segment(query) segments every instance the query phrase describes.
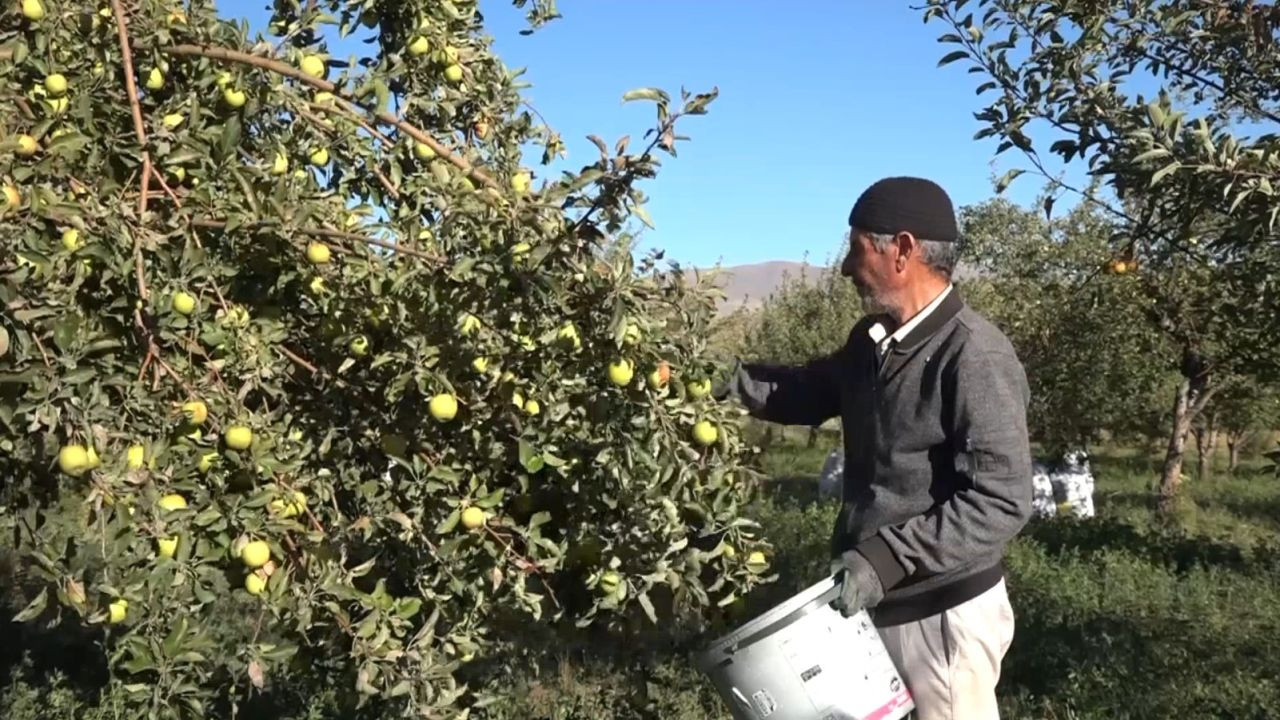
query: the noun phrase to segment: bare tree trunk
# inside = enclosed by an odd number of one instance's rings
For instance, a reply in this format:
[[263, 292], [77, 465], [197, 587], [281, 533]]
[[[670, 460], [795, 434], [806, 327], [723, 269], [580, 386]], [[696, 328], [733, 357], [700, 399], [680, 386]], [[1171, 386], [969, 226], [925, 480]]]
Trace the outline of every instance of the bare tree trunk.
[[1210, 478], [1213, 466], [1213, 460], [1218, 438], [1217, 419], [1217, 413], [1212, 413], [1207, 417], [1204, 427], [1197, 429], [1196, 434], [1198, 467], [1197, 468], [1197, 478], [1203, 481]]
[[813, 426], [809, 428], [809, 432], [807, 440], [807, 448], [815, 448], [819, 434], [819, 426]]
[[1227, 440], [1229, 455], [1228, 472], [1233, 473], [1238, 469], [1240, 458], [1240, 452], [1250, 435], [1249, 431], [1241, 430], [1233, 430], [1227, 432]]
[[1207, 373], [1200, 372], [1184, 378], [1178, 389], [1173, 410], [1173, 421], [1160, 481], [1157, 506], [1158, 513], [1162, 516], [1169, 517], [1176, 508], [1178, 491], [1181, 483], [1182, 468], [1185, 455], [1187, 436], [1196, 417], [1204, 408], [1212, 394]]

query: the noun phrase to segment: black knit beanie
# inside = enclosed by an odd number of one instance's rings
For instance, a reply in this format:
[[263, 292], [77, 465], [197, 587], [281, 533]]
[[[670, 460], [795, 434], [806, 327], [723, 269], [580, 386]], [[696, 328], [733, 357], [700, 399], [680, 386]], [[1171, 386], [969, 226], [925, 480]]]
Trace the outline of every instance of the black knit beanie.
[[858, 198], [849, 216], [849, 226], [869, 232], [892, 234], [905, 231], [911, 233], [918, 239], [940, 241], [957, 241], [959, 235], [953, 204], [945, 191], [933, 181], [915, 177], [891, 177], [877, 181]]

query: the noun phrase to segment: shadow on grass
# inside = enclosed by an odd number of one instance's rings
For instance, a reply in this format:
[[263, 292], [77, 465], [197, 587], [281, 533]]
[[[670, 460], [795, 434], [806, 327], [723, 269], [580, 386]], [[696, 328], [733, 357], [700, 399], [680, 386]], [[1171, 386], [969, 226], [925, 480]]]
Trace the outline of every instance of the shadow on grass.
[[1222, 569], [1251, 574], [1274, 573], [1278, 566], [1274, 551], [1262, 548], [1252, 552], [1243, 551], [1240, 546], [1199, 536], [1192, 536], [1180, 531], [1155, 529], [1140, 530], [1128, 523], [1106, 516], [1099, 516], [1088, 520], [1060, 519], [1031, 522], [1021, 535], [1039, 543], [1053, 555], [1073, 551], [1086, 555], [1103, 551], [1122, 551], [1172, 569], [1181, 574], [1197, 567]]

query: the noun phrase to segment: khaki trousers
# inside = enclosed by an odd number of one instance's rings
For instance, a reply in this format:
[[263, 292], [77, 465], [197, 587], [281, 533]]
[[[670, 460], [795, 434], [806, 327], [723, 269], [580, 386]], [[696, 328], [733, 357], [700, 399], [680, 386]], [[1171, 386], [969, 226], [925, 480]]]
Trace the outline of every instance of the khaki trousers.
[[1002, 660], [1013, 638], [1015, 622], [1005, 583], [1001, 582], [977, 597], [939, 614], [914, 622], [882, 628], [879, 632], [889, 653], [914, 699], [916, 720], [999, 720], [995, 690], [1000, 674]]

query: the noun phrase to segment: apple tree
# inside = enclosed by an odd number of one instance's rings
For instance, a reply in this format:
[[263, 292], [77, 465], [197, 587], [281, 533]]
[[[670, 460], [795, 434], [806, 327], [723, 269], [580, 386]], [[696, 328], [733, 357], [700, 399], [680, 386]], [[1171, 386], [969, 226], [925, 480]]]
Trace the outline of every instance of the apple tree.
[[[576, 172], [540, 177], [525, 163], [530, 152], [548, 166], [563, 153], [562, 141], [521, 99], [519, 77], [495, 55], [471, 0], [277, 0], [267, 37], [251, 37], [245, 24], [218, 18], [211, 2], [15, 0], [0, 10], [0, 420], [0, 533], [20, 561], [18, 623], [84, 628], [93, 640], [83, 651], [110, 667], [110, 688], [128, 717], [224, 717], [306, 675], [326, 687], [350, 688], [351, 705], [394, 716], [455, 717], [484, 704], [484, 678], [458, 679], [481, 657], [496, 663], [520, 623], [628, 629], [663, 618], [695, 618], [768, 580], [768, 546], [738, 511], [747, 498], [749, 449], [739, 439], [737, 413], [707, 397], [713, 364], [704, 341], [715, 307], [709, 290], [624, 251], [633, 220], [649, 223], [638, 182], [656, 176], [662, 154], [676, 156], [678, 120], [703, 113], [716, 94], [633, 90], [624, 99], [653, 103], [657, 124], [638, 142], [594, 139], [600, 156]], [[555, 17], [553, 2], [519, 0], [534, 27]], [[361, 39], [350, 56], [331, 49], [345, 35]]]
[[1086, 447], [1105, 433], [1120, 437], [1141, 435], [1147, 426], [1144, 420], [1152, 414], [1154, 397], [1167, 388], [1173, 369], [1148, 359], [1167, 355], [1166, 340], [1147, 320], [1142, 309], [1146, 303], [1127, 266], [1114, 261], [1107, 246], [1110, 229], [1106, 219], [1083, 205], [1062, 216], [1046, 218], [1039, 209], [1025, 208], [999, 197], [960, 209], [963, 238], [962, 261], [968, 270], [959, 285], [969, 302], [993, 320], [1011, 339], [1026, 369], [1032, 391], [1028, 422], [1034, 435], [1054, 453], [1072, 446]]
[[[1028, 0], [929, 0], [924, 20], [937, 19], [948, 27], [938, 41], [955, 47], [938, 61], [943, 65], [962, 62], [983, 79], [976, 92], [991, 93], [989, 104], [974, 116], [984, 125], [975, 137], [999, 139], [997, 154], [1017, 147], [1029, 165], [1007, 171], [1002, 186], [1030, 169], [1050, 184], [1046, 207], [1068, 192], [1104, 210], [1115, 224], [1109, 243], [1115, 261], [1139, 266], [1135, 276], [1149, 299], [1148, 317], [1173, 344], [1167, 363], [1178, 368], [1182, 377], [1171, 404], [1168, 445], [1159, 488], [1159, 507], [1165, 516], [1176, 506], [1187, 437], [1194, 421], [1221, 386], [1219, 380], [1238, 374], [1266, 381], [1280, 369], [1274, 338], [1280, 329], [1280, 317], [1274, 311], [1280, 298], [1280, 205], [1275, 201], [1280, 181], [1280, 140], [1274, 130], [1280, 121], [1280, 13], [1273, 4], [1237, 1], [1161, 0], [1082, 2]], [[1051, 173], [1045, 162], [1051, 154], [1063, 162], [1082, 161], [1098, 184], [1076, 189]], [[1034, 127], [1053, 140], [1047, 151], [1032, 138]]]

